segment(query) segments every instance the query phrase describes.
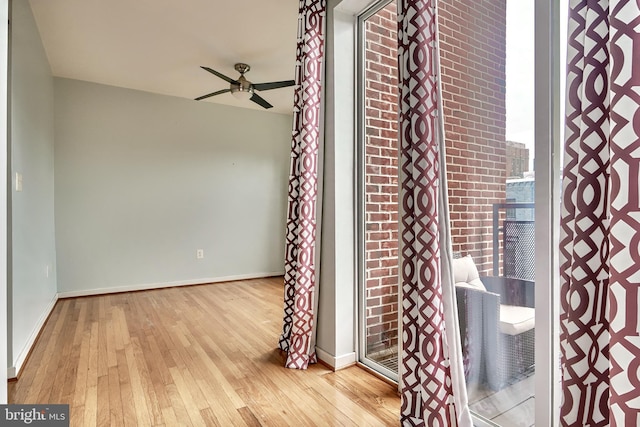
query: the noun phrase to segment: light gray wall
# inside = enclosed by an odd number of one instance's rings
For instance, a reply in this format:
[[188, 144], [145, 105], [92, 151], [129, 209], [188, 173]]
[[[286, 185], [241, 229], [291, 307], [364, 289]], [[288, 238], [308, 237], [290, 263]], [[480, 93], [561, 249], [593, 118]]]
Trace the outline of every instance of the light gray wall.
[[[9, 207], [7, 190], [8, 185], [7, 178], [10, 168], [8, 160], [8, 136], [7, 127], [8, 110], [7, 85], [9, 72], [8, 68], [9, 26], [9, 0], [0, 0], [0, 58], [0, 81], [5, 83], [0, 84], [0, 236], [6, 236], [0, 247], [0, 320], [0, 335], [0, 379], [7, 378], [8, 356], [8, 326], [10, 322], [8, 316], [8, 288], [7, 284], [8, 270], [8, 262], [9, 230], [7, 221], [9, 216]], [[0, 388], [0, 404], [6, 404], [8, 400], [8, 390], [7, 383], [5, 382]]]
[[[287, 186], [292, 120], [290, 116], [165, 96], [66, 79], [55, 78], [55, 118], [56, 222], [58, 265], [58, 289], [62, 294], [95, 290], [108, 291], [123, 287], [202, 281], [224, 278], [283, 273]], [[205, 259], [196, 259], [196, 249], [204, 249]]]
[[[9, 364], [14, 367], [23, 361], [29, 346], [51, 306], [57, 291], [55, 271], [56, 258], [54, 224], [54, 87], [50, 69], [28, 1], [14, 1], [12, 7], [11, 36], [11, 129], [10, 134], [12, 179], [11, 206], [12, 258], [10, 292], [11, 304], [9, 316]], [[15, 186], [15, 172], [21, 173], [23, 178], [23, 191], [17, 192]], [[51, 270], [47, 278], [47, 265]]]

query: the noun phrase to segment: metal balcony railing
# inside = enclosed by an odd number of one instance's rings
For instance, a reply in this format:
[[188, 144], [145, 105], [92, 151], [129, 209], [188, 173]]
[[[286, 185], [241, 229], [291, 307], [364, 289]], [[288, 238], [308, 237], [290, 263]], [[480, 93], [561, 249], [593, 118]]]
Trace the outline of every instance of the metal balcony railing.
[[[493, 275], [534, 281], [535, 277], [535, 222], [533, 218], [534, 203], [498, 203], [493, 205]], [[500, 269], [502, 259], [502, 273]], [[505, 213], [501, 214], [504, 209]]]

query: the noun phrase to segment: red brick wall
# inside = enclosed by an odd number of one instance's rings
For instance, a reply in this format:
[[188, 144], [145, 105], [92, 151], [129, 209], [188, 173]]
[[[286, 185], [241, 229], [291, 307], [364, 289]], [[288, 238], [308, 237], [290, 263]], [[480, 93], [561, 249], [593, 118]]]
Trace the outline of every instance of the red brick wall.
[[[490, 274], [492, 258], [492, 204], [505, 201], [506, 158], [505, 137], [505, 22], [505, 1], [482, 0], [471, 3], [461, 0], [439, 1], [442, 79], [451, 226], [454, 252], [472, 255], [483, 273]], [[397, 103], [397, 29], [395, 1], [367, 20], [365, 50], [365, 236], [367, 335], [368, 352], [372, 353], [389, 348], [394, 349], [397, 343], [398, 236]]]
[[506, 175], [505, 118], [506, 2], [497, 0], [479, 0], [472, 2], [457, 0], [439, 1], [439, 16], [445, 133], [447, 144], [447, 164], [453, 250], [464, 255], [471, 254], [482, 273], [490, 274], [492, 262], [492, 203], [505, 202]]
[[366, 272], [367, 340], [368, 352], [373, 352], [395, 347], [397, 343], [398, 315], [398, 173], [397, 165], [398, 153], [398, 117], [397, 34], [395, 3], [391, 4], [366, 21], [365, 72], [365, 226], [366, 239], [365, 250]]

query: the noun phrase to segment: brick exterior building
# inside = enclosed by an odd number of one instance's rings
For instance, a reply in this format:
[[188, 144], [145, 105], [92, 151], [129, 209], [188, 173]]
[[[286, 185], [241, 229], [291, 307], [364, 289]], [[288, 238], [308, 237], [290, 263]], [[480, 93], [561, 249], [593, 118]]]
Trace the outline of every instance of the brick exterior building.
[[[504, 1], [482, 0], [471, 3], [460, 0], [447, 0], [439, 3], [439, 17], [444, 116], [451, 225], [454, 252], [472, 255], [482, 273], [490, 273], [492, 259], [492, 203], [504, 202], [506, 174], [505, 109], [506, 6]], [[365, 234], [367, 345], [369, 354], [385, 350], [395, 351], [398, 333], [398, 153], [397, 26], [395, 1], [366, 21], [365, 64]]]
[[524, 178], [524, 173], [529, 170], [529, 151], [524, 143], [520, 143], [511, 141], [506, 141], [506, 170], [507, 178]]

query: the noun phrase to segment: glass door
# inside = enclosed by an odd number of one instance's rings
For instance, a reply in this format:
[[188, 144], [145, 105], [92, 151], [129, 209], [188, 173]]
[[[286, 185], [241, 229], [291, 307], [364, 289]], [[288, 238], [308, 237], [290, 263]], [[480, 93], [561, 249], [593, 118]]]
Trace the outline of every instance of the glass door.
[[359, 232], [359, 242], [360, 348], [360, 361], [397, 382], [398, 364], [398, 123], [397, 34], [396, 3], [387, 0], [376, 4], [359, 17], [359, 125], [360, 131], [358, 156]]
[[[560, 174], [558, 159], [553, 160], [558, 146], [559, 98], [555, 80], [546, 93], [535, 93], [536, 75], [558, 58], [557, 50], [547, 46], [559, 46], [559, 36], [548, 27], [556, 22], [557, 4], [523, 0], [467, 2], [463, 0], [445, 0], [438, 2], [447, 177], [457, 301], [469, 404], [477, 425], [532, 426], [541, 412], [550, 417], [553, 406], [536, 402], [536, 395], [553, 396], [556, 353], [554, 294], [556, 286], [552, 245], [557, 229], [558, 194], [553, 192]], [[358, 17], [357, 99], [358, 103], [358, 189], [359, 358], [361, 362], [397, 382], [399, 333], [398, 292], [398, 139], [397, 20], [395, 2], [381, 0]], [[534, 40], [542, 33], [556, 35], [547, 44], [546, 59], [536, 56]], [[541, 111], [548, 116], [546, 122], [539, 119]], [[533, 19], [549, 13], [549, 20]], [[557, 68], [551, 74], [559, 76]]]

